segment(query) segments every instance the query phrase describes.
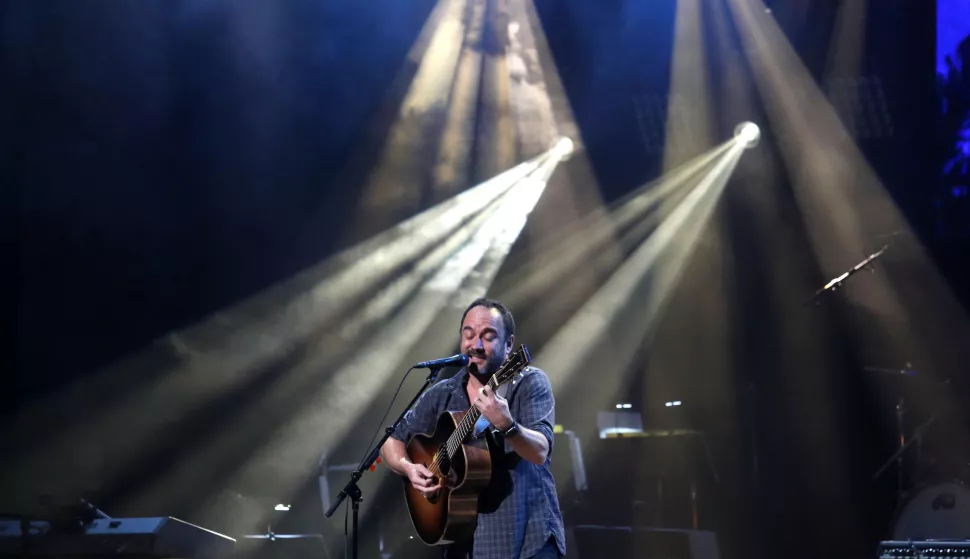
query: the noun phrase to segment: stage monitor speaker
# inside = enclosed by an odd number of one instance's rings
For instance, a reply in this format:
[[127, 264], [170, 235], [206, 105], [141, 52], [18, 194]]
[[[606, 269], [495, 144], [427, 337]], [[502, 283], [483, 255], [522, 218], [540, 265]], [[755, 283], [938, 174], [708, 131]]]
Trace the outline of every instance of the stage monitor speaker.
[[637, 559], [720, 559], [716, 535], [710, 531], [704, 531], [652, 528], [639, 528], [608, 526], [578, 525], [571, 528], [567, 540], [571, 548], [566, 552], [575, 559], [594, 559], [602, 557], [611, 557]]

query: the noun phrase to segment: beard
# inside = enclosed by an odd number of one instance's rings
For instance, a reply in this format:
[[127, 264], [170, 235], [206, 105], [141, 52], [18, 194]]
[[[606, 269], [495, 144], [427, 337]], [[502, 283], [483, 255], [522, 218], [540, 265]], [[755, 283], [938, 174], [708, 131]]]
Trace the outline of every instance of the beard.
[[494, 354], [490, 357], [479, 354], [469, 354], [470, 357], [474, 357], [485, 360], [483, 365], [474, 362], [469, 365], [468, 370], [481, 380], [486, 381], [499, 369], [506, 359], [506, 353], [503, 347], [503, 351], [499, 354]]

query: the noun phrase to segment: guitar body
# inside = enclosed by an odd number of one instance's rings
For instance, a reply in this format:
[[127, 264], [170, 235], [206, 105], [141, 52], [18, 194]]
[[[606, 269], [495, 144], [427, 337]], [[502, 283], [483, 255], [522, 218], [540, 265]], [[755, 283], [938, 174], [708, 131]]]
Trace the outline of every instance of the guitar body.
[[[478, 505], [478, 495], [489, 483], [491, 476], [491, 460], [488, 450], [462, 444], [450, 462], [446, 461], [440, 469], [445, 476], [442, 488], [436, 496], [428, 499], [405, 480], [405, 494], [408, 508], [415, 530], [423, 542], [429, 545], [444, 545], [471, 538], [477, 525]], [[433, 434], [416, 434], [408, 442], [407, 451], [410, 461], [435, 471], [432, 465], [437, 455], [447, 457], [443, 448], [467, 412], [446, 412], [440, 416]]]

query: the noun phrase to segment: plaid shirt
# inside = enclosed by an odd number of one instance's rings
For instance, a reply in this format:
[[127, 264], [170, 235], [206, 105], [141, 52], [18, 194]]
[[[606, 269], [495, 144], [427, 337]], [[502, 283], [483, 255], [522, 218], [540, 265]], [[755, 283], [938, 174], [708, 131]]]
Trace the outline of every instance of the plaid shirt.
[[[550, 468], [553, 440], [555, 402], [548, 376], [539, 369], [529, 366], [517, 375], [510, 384], [503, 385], [497, 392], [507, 399], [513, 419], [522, 426], [543, 434], [549, 443], [549, 456], [543, 465], [536, 465], [521, 458], [494, 428], [482, 416], [475, 432], [486, 426], [485, 430], [471, 437], [467, 444], [485, 448], [487, 438], [491, 438], [496, 448], [504, 448], [504, 456], [492, 455], [493, 474], [490, 484], [479, 496], [479, 512], [472, 553], [475, 559], [526, 559], [537, 553], [550, 538], [554, 538], [561, 554], [565, 556], [565, 535], [555, 484]], [[431, 387], [420, 399], [391, 436], [405, 443], [416, 433], [432, 433], [441, 414], [447, 411], [465, 411], [471, 407], [466, 390], [468, 372], [463, 368], [458, 374]]]

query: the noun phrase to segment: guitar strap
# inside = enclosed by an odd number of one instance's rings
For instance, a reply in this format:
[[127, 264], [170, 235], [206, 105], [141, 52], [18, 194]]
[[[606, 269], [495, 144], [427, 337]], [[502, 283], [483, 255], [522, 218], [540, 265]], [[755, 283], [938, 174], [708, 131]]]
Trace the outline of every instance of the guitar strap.
[[[503, 398], [507, 399], [510, 391], [513, 385], [511, 381], [500, 386], [495, 393]], [[517, 373], [516, 378], [514, 382], [517, 382], [521, 374], [522, 373]]]

